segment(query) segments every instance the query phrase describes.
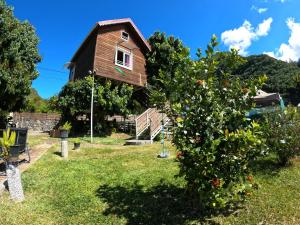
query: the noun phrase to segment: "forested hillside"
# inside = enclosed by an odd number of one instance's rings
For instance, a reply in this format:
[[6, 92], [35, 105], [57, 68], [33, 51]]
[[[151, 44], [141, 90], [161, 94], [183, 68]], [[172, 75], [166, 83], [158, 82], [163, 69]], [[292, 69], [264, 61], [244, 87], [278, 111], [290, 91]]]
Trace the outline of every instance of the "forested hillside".
[[265, 91], [270, 92], [278, 92], [282, 95], [286, 102], [289, 102], [293, 104], [298, 104], [300, 101], [300, 69], [299, 64], [293, 62], [289, 63], [279, 60], [278, 60], [266, 55], [255, 55], [244, 58], [248, 61], [246, 63], [239, 67], [235, 73], [246, 79], [252, 77], [257, 77], [265, 73], [268, 77], [268, 80], [264, 88]]
[[32, 88], [30, 94], [27, 98], [27, 103], [26, 108], [21, 111], [32, 112], [47, 112], [51, 111], [49, 105], [49, 100], [45, 99], [42, 98], [34, 88]]

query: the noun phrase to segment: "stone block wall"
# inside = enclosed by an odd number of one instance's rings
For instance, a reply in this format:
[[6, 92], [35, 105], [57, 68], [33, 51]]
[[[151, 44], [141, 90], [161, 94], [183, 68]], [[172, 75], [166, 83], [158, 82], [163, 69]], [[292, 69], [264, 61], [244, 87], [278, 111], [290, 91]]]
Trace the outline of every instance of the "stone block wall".
[[13, 122], [16, 123], [16, 126], [19, 127], [27, 128], [32, 131], [37, 131], [46, 132], [52, 130], [58, 123], [61, 117], [60, 114], [52, 113], [29, 113], [26, 112], [22, 113], [13, 113]]

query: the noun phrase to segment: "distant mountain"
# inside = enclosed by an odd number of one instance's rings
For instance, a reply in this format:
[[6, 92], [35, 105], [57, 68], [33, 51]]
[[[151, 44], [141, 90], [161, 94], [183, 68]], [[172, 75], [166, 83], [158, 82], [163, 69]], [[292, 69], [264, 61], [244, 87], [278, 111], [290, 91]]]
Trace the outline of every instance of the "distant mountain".
[[290, 63], [275, 59], [267, 55], [254, 55], [244, 58], [248, 61], [238, 68], [235, 73], [239, 75], [245, 79], [252, 77], [257, 77], [264, 74], [268, 75], [268, 80], [264, 88], [265, 91], [270, 92], [279, 92], [282, 96], [286, 102], [291, 103], [295, 105], [300, 102], [300, 70], [299, 63], [291, 62]]

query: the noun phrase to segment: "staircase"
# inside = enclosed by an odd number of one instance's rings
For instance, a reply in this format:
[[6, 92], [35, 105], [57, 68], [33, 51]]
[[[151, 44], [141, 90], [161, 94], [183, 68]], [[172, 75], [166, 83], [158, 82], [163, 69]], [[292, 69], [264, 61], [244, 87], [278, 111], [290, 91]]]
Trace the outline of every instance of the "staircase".
[[138, 139], [147, 131], [151, 132], [150, 133], [149, 135], [150, 143], [152, 143], [154, 138], [159, 134], [162, 128], [162, 124], [164, 127], [170, 120], [166, 115], [166, 114], [160, 112], [155, 108], [149, 108], [135, 119], [136, 135], [136, 140], [140, 140]]

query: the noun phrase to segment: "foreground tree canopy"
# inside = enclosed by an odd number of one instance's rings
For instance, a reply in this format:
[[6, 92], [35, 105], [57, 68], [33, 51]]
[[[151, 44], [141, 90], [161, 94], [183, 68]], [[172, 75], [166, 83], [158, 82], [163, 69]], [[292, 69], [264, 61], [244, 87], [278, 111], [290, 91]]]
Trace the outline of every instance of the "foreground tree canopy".
[[30, 94], [32, 81], [39, 75], [36, 69], [36, 64], [40, 62], [41, 58], [38, 52], [38, 47], [39, 40], [36, 35], [35, 30], [31, 24], [27, 21], [21, 22], [14, 16], [12, 8], [6, 5], [5, 1], [0, 0], [0, 99], [1, 97], [0, 106], [0, 112], [2, 119], [6, 112], [15, 111], [19, 111], [26, 103], [26, 96]]
[[[254, 105], [252, 97], [256, 95], [257, 90], [262, 87], [266, 79], [265, 75], [256, 79], [241, 80], [231, 73], [245, 61], [234, 50], [229, 53], [216, 52], [217, 42], [216, 37], [213, 37], [203, 56], [198, 50], [198, 59], [194, 61], [179, 52], [178, 54], [171, 52], [171, 57], [180, 57], [175, 61], [179, 62], [172, 70], [172, 74], [170, 75], [169, 66], [161, 66], [159, 70], [154, 70], [150, 77], [156, 77], [157, 81], [153, 79], [153, 99], [156, 104], [162, 106], [175, 125], [173, 132], [173, 142], [178, 150], [177, 157], [180, 168], [179, 176], [184, 177], [187, 183], [187, 190], [203, 207], [214, 208], [222, 208], [242, 199], [249, 194], [255, 185], [248, 166], [249, 162], [262, 153], [261, 147], [263, 142], [261, 138], [260, 127], [258, 123], [248, 121], [245, 115]], [[149, 55], [148, 68], [163, 63], [161, 59], [156, 57], [157, 62], [153, 63], [151, 58], [159, 53], [153, 53]], [[152, 42], [152, 51], [161, 51], [165, 53], [165, 49], [159, 50], [155, 46], [161, 44], [159, 39], [158, 43]], [[166, 90], [164, 94], [164, 98], [160, 98], [162, 85]], [[164, 58], [170, 58], [167, 54]], [[170, 82], [170, 76], [172, 76], [172, 82]]]

